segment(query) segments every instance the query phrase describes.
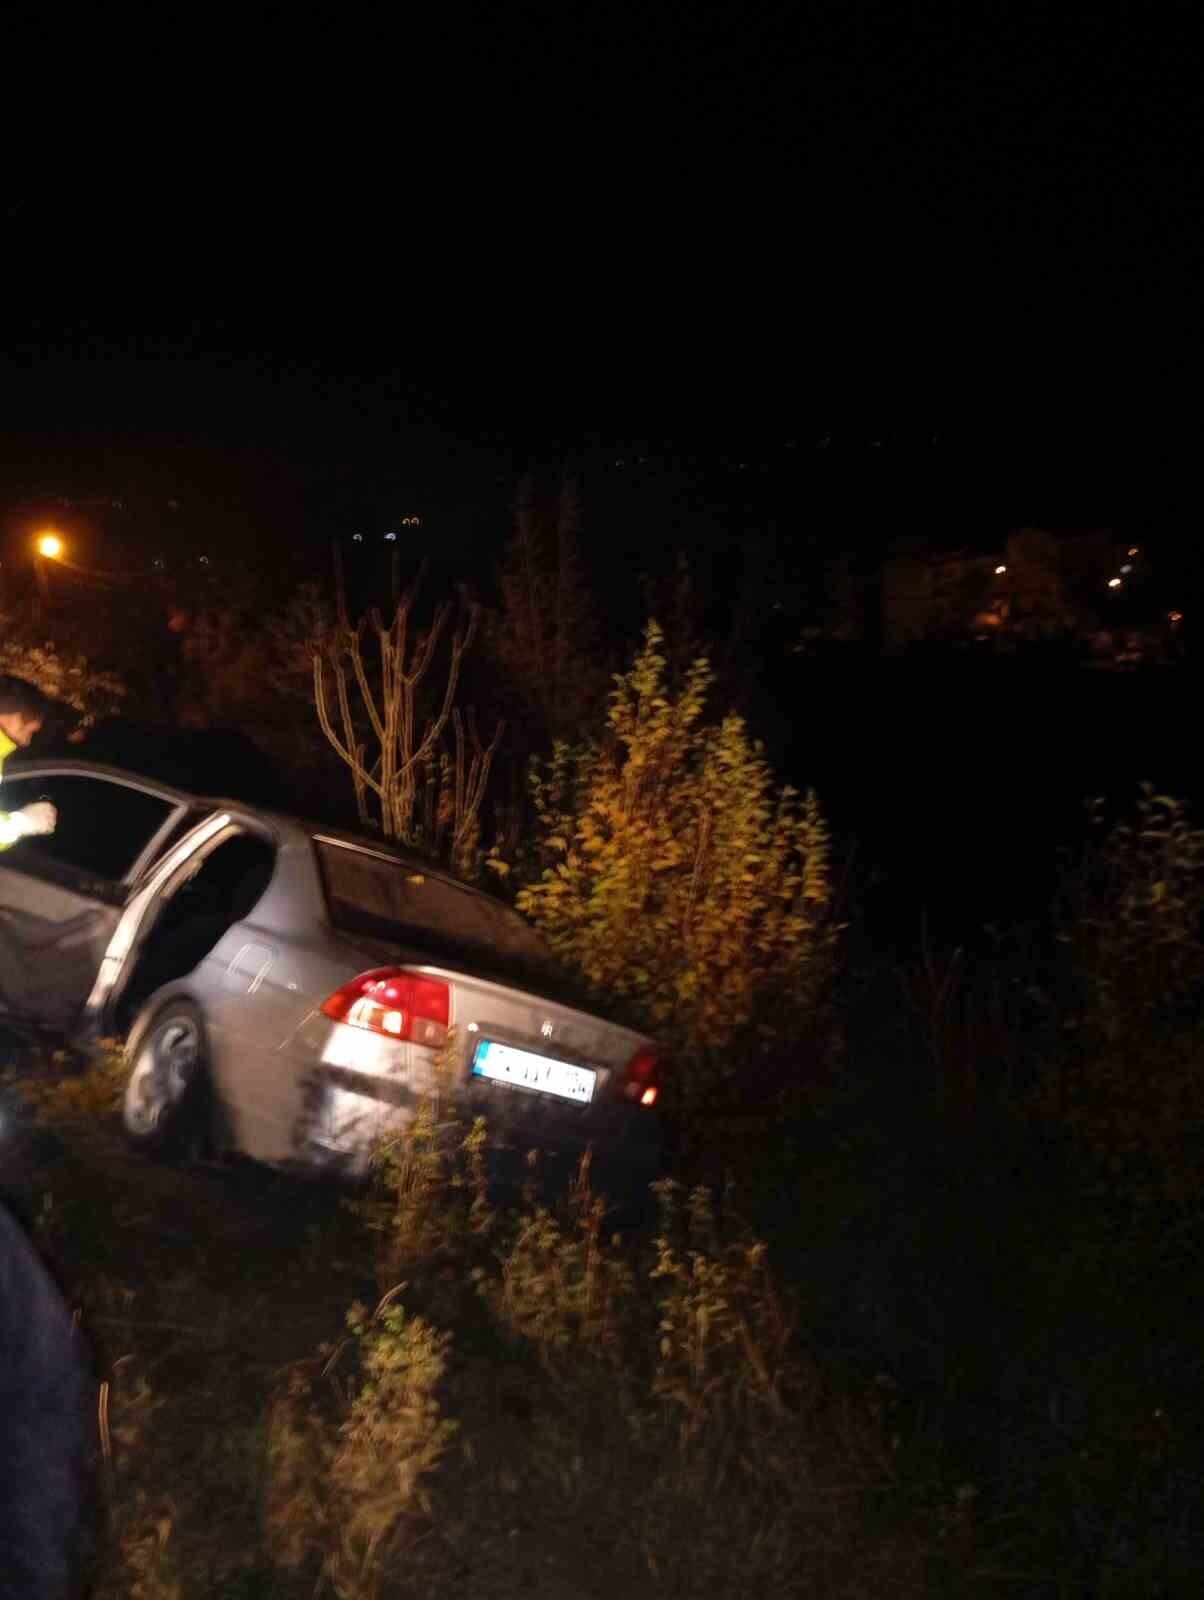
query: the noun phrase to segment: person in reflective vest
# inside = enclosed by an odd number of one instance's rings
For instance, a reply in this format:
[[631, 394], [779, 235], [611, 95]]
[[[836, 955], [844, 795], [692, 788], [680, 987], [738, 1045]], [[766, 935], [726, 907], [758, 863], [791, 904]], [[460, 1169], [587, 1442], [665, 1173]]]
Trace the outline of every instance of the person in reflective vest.
[[[27, 747], [43, 725], [50, 702], [34, 685], [16, 677], [0, 676], [0, 776], [6, 759], [17, 749]], [[47, 801], [37, 801], [11, 813], [3, 809], [3, 793], [0, 785], [0, 849], [8, 848], [22, 838], [33, 835], [44, 835], [53, 832], [57, 822], [55, 807]]]

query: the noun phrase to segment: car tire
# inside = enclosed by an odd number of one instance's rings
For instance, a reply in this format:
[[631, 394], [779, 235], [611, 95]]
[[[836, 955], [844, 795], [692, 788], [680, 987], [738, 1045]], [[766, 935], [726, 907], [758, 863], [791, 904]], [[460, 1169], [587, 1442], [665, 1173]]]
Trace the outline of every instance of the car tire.
[[208, 1134], [210, 1101], [207, 1042], [201, 1012], [189, 1001], [172, 999], [146, 1019], [135, 1022], [127, 1049], [128, 1077], [122, 1105], [122, 1123], [128, 1143], [145, 1153], [163, 1159], [179, 1159], [196, 1152]]

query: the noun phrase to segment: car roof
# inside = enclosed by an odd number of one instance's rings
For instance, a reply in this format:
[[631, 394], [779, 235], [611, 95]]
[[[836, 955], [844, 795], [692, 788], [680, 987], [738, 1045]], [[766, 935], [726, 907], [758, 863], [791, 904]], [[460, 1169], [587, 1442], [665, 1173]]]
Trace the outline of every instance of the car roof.
[[17, 763], [10, 761], [5, 771], [13, 778], [55, 773], [107, 779], [140, 787], [173, 803], [213, 810], [228, 810], [252, 816], [282, 832], [299, 833], [310, 839], [325, 838], [419, 870], [425, 874], [493, 900], [484, 890], [379, 837], [233, 797], [189, 791], [132, 769], [67, 757], [38, 758], [26, 758]]
[[138, 771], [75, 758], [52, 756], [34, 758], [23, 756], [9, 759], [5, 769], [6, 776], [11, 779], [57, 774], [97, 777], [134, 785], [159, 794], [180, 804], [209, 803], [208, 797], [202, 797], [181, 789], [177, 786]]

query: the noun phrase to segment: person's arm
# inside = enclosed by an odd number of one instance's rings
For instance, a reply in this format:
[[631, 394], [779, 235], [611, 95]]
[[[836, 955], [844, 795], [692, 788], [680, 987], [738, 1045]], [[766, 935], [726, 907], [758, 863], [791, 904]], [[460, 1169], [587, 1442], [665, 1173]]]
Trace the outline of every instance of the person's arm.
[[48, 801], [38, 801], [11, 813], [0, 811], [0, 850], [8, 848], [22, 838], [29, 836], [45, 835], [53, 832], [57, 822], [56, 808]]
[[88, 1422], [93, 1413], [94, 1385], [87, 1370], [82, 1341], [53, 1282], [15, 1221], [0, 1207], [0, 1600], [59, 1600], [72, 1592], [84, 1502]]

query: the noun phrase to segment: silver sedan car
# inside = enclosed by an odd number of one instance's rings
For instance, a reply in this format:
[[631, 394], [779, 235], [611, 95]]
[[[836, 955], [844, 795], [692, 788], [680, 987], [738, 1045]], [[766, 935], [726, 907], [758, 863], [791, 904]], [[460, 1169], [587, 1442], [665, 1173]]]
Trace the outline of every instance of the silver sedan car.
[[486, 1116], [492, 1143], [519, 1153], [534, 1148], [570, 1159], [594, 1148], [604, 1168], [646, 1182], [660, 1166], [659, 1068], [652, 1040], [584, 1008], [530, 926], [506, 905], [384, 844], [235, 801], [205, 799], [121, 770], [78, 761], [26, 761], [2, 783], [5, 810], [47, 798], [59, 811], [54, 835], [23, 840], [0, 855], [0, 1012], [47, 1026], [83, 1045], [113, 1034], [125, 1037], [129, 1073], [122, 1118], [132, 1144], [160, 1154], [184, 1150], [203, 1131], [222, 1147], [266, 1163], [362, 1174], [381, 1134], [405, 1128], [434, 1080], [439, 1052], [464, 1114]]

